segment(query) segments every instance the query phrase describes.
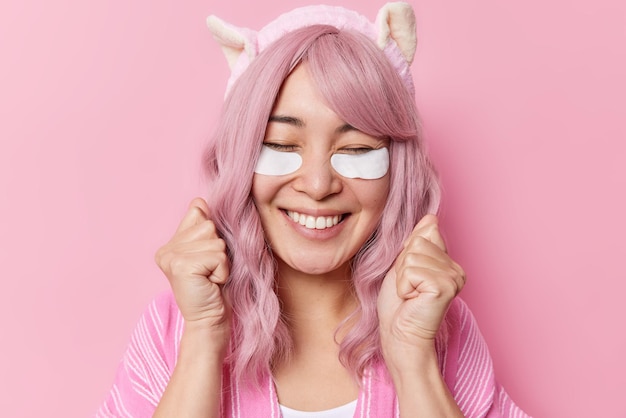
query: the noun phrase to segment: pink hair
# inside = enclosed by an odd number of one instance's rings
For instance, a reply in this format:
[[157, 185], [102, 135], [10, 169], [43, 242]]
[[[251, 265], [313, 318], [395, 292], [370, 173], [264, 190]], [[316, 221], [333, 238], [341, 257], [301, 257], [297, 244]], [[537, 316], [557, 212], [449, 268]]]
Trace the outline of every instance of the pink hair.
[[305, 63], [320, 92], [330, 106], [343, 120], [367, 134], [390, 138], [390, 190], [385, 209], [376, 230], [352, 260], [353, 284], [360, 306], [354, 314], [359, 319], [340, 343], [340, 360], [355, 376], [361, 376], [369, 362], [381, 356], [376, 305], [379, 288], [386, 273], [401, 250], [403, 242], [421, 217], [438, 211], [440, 192], [436, 174], [423, 150], [414, 98], [381, 50], [365, 35], [324, 25], [313, 25], [288, 33], [262, 52], [236, 82], [225, 101], [221, 120], [207, 150], [205, 164], [209, 181], [211, 215], [228, 247], [231, 264], [231, 275], [224, 291], [233, 308], [233, 329], [229, 361], [233, 364], [236, 377], [256, 380], [268, 369], [274, 359], [290, 355], [291, 341], [289, 330], [282, 320], [279, 300], [275, 292], [275, 261], [265, 240], [259, 217], [250, 194], [253, 172], [273, 105], [283, 82], [298, 64]]

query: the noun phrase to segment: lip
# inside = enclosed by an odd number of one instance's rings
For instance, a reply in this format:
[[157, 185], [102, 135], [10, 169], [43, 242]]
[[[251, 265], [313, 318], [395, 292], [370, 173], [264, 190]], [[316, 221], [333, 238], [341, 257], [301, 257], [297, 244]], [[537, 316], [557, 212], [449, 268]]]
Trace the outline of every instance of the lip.
[[322, 229], [310, 229], [294, 221], [287, 213], [287, 209], [281, 209], [281, 212], [285, 219], [288, 225], [298, 233], [308, 239], [317, 240], [324, 240], [332, 238], [341, 233], [345, 226], [346, 222], [351, 215], [350, 213], [341, 213], [336, 211], [320, 210], [296, 210], [288, 209], [292, 211], [305, 215], [319, 217], [338, 216], [342, 217], [341, 221], [336, 225]]
[[316, 217], [338, 216], [349, 215], [349, 213], [335, 210], [327, 209], [320, 209], [300, 208], [296, 208], [292, 207], [290, 208], [280, 208], [280, 210], [284, 212], [291, 211], [310, 216]]

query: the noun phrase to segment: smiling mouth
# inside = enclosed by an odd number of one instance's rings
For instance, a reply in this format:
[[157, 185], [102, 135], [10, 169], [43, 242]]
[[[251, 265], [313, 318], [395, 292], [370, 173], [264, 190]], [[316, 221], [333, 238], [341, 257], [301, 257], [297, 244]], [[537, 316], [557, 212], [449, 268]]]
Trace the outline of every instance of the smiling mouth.
[[299, 213], [294, 211], [285, 211], [290, 219], [308, 229], [312, 229], [321, 230], [332, 227], [340, 223], [344, 219], [344, 215], [325, 216], [321, 216], [317, 217]]

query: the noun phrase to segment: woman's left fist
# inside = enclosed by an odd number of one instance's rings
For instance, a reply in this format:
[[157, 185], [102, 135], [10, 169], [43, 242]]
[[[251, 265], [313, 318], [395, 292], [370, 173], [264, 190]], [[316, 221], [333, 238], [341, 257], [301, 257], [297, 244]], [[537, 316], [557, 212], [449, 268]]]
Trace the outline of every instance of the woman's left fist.
[[407, 348], [415, 348], [426, 343], [430, 345], [434, 340], [449, 306], [453, 299], [461, 290], [465, 283], [465, 274], [462, 268], [448, 256], [445, 245], [438, 226], [438, 218], [434, 215], [426, 215], [418, 223], [404, 244], [404, 248], [389, 271], [383, 282], [378, 299], [378, 312], [380, 324], [381, 341], [383, 349], [400, 346]]

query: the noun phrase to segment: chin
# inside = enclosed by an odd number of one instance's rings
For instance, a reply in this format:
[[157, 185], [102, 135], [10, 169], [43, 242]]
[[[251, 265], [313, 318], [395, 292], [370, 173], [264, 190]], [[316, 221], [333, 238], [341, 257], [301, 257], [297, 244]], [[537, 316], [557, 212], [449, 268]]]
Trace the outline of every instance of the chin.
[[301, 273], [308, 275], [317, 276], [323, 275], [330, 274], [341, 271], [349, 271], [348, 266], [350, 262], [346, 262], [341, 264], [324, 264], [308, 262], [288, 262], [282, 261], [278, 264], [281, 264], [289, 270], [296, 272]]

